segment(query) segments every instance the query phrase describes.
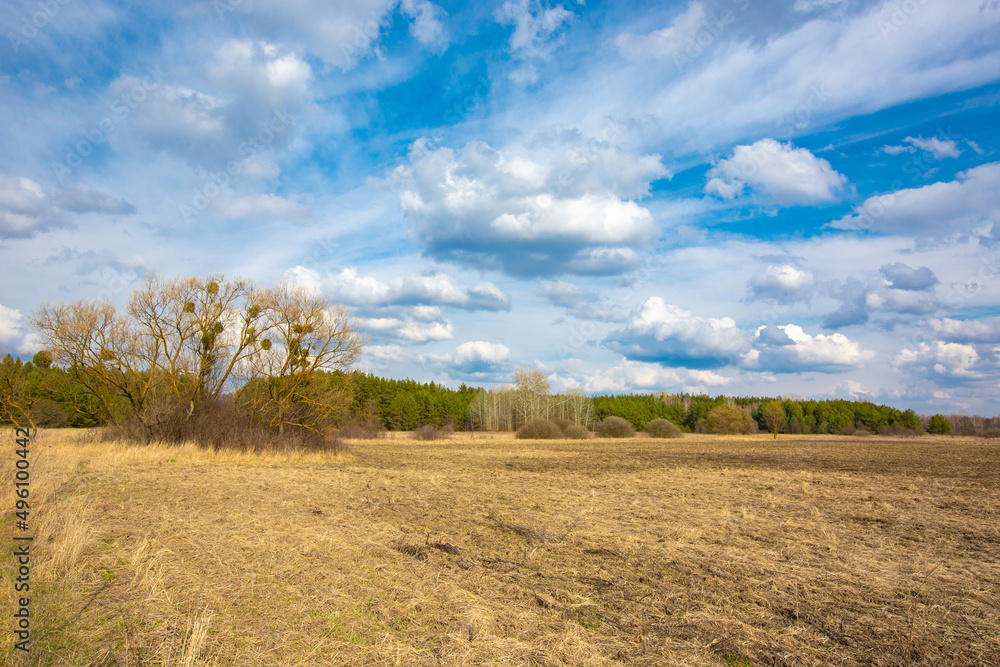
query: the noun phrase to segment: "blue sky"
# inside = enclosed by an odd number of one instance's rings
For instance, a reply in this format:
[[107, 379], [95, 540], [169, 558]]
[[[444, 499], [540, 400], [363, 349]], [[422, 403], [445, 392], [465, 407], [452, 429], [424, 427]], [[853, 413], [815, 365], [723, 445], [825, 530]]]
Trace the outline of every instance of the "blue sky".
[[125, 4], [79, 0], [6, 1], [0, 28], [0, 349], [29, 355], [38, 348], [26, 318], [44, 301], [108, 298], [121, 305], [146, 274], [243, 276], [266, 284], [291, 280], [348, 305], [371, 341], [361, 365], [376, 374], [456, 385], [506, 383], [519, 365], [542, 368], [556, 390], [578, 387], [588, 392], [671, 391], [870, 399], [925, 412], [997, 413], [1000, 385], [1000, 5], [997, 0], [711, 0], [655, 3], [354, 1], [212, 0]]

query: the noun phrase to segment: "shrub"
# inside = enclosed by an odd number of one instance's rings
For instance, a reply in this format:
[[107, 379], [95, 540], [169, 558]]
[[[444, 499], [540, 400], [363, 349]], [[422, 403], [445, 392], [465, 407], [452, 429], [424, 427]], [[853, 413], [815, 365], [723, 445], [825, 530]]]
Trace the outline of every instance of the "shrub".
[[596, 425], [595, 430], [596, 434], [600, 437], [617, 438], [629, 438], [635, 436], [635, 431], [632, 425], [629, 421], [619, 417], [612, 416], [608, 416]]
[[539, 419], [527, 422], [518, 429], [516, 433], [516, 438], [523, 439], [558, 439], [563, 437], [563, 431], [557, 424], [551, 421]]
[[909, 428], [900, 422], [896, 422], [887, 427], [878, 429], [879, 435], [889, 435], [905, 437], [913, 437], [923, 435], [924, 431], [921, 429]]
[[447, 439], [448, 435], [440, 431], [432, 425], [424, 425], [417, 428], [414, 432], [413, 437], [419, 440], [432, 440]]
[[550, 420], [551, 422], [555, 424], [564, 432], [571, 426], [575, 424], [572, 420], [562, 417], [557, 417]]
[[867, 437], [871, 436], [871, 432], [864, 428], [858, 428], [853, 432], [853, 436], [858, 437]]
[[716, 405], [709, 413], [706, 419], [708, 431], [714, 434], [727, 434], [734, 435], [745, 434], [758, 431], [757, 424], [752, 418], [748, 410], [734, 405]]
[[655, 438], [679, 438], [683, 437], [683, 432], [676, 424], [665, 419], [654, 419], [647, 423], [645, 429], [645, 433], [649, 436]]
[[63, 428], [69, 425], [63, 407], [58, 403], [49, 399], [44, 398], [37, 400], [30, 412], [31, 419], [36, 426], [54, 428]]
[[379, 424], [368, 421], [361, 421], [356, 419], [350, 421], [338, 429], [338, 434], [340, 438], [357, 439], [372, 439], [385, 437], [385, 431]]
[[576, 424], [572, 424], [567, 427], [563, 433], [563, 437], [570, 439], [587, 439], [591, 437], [591, 432], [584, 426]]

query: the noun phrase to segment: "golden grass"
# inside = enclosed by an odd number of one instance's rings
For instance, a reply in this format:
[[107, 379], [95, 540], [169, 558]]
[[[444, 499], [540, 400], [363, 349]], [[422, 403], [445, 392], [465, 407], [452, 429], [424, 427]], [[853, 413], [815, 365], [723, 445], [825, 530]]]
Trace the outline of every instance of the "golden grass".
[[[32, 520], [37, 532], [33, 577], [34, 649], [27, 659], [4, 646], [0, 660], [9, 665], [677, 665], [1000, 665], [1000, 516], [1000, 448], [996, 442], [951, 438], [730, 437], [688, 436], [681, 440], [523, 441], [508, 435], [456, 434], [448, 441], [422, 442], [406, 438], [352, 442], [351, 456], [239, 454], [178, 447], [92, 443], [73, 432], [49, 432], [35, 442]], [[3, 540], [10, 543], [13, 495], [5, 484]], [[12, 593], [7, 555], [0, 603], [7, 609]], [[14, 467], [9, 447], [0, 456], [5, 478]]]

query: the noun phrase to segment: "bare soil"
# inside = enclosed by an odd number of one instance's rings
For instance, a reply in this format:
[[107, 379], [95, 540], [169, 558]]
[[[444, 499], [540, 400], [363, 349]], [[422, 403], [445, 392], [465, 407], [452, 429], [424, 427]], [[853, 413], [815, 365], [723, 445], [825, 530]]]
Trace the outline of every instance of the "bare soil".
[[[956, 665], [1000, 665], [1000, 442], [958, 438], [728, 437], [688, 436], [680, 440], [527, 441], [483, 433], [430, 443], [405, 438], [352, 442], [350, 456], [215, 453], [190, 447], [140, 447], [92, 442], [74, 432], [48, 432], [34, 443], [33, 504], [32, 652], [23, 656], [5, 639], [0, 661], [12, 665], [722, 665]], [[12, 560], [5, 546], [0, 606], [13, 602]], [[13, 493], [3, 483], [4, 542], [12, 545]], [[13, 472], [9, 446], [0, 457], [4, 480]]]

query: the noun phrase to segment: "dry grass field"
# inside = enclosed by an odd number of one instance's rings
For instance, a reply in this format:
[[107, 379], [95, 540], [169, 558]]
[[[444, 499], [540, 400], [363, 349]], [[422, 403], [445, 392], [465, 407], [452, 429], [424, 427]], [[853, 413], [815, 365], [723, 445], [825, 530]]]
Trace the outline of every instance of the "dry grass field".
[[[259, 665], [825, 665], [1000, 665], [1000, 442], [956, 438], [686, 437], [681, 440], [523, 441], [481, 434], [428, 443], [401, 438], [351, 442], [351, 455], [259, 455], [88, 442], [75, 432], [43, 432], [33, 447], [33, 651], [26, 657], [11, 649], [12, 620], [6, 612], [0, 661], [10, 665], [132, 666]], [[0, 454], [4, 546], [13, 544], [12, 445]], [[11, 548], [3, 546], [1, 608], [12, 609]]]

